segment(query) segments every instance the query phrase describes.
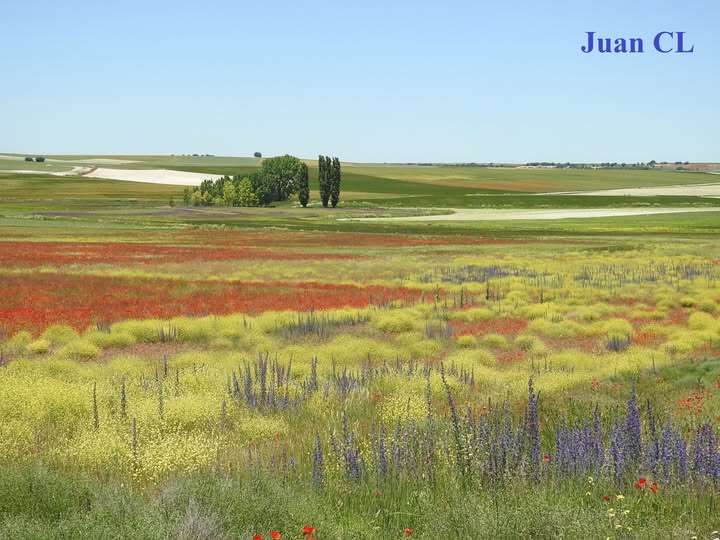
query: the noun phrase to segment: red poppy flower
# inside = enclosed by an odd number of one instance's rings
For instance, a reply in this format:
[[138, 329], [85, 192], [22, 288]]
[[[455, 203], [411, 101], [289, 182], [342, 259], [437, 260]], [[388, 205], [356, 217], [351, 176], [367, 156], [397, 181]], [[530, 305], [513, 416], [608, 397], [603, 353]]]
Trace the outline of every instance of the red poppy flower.
[[606, 502], [611, 500], [611, 497], [609, 495], [605, 495], [603, 498]]
[[404, 532], [407, 535], [411, 535], [412, 533], [412, 529], [408, 528], [406, 528], [405, 527]]
[[654, 482], [649, 485], [649, 489], [656, 495], [659, 489], [659, 486], [657, 482]]
[[281, 537], [281, 533], [277, 531], [271, 531], [270, 534], [271, 539], [276, 540], [280, 539]]
[[548, 462], [550, 462], [550, 457], [547, 455], [546, 455], [543, 457], [543, 461], [547, 463]]
[[315, 532], [315, 528], [311, 526], [306, 526], [308, 525], [304, 526], [302, 532], [303, 536], [307, 535], [312, 534]]
[[253, 536], [253, 540], [263, 540], [261, 535], [258, 534]]

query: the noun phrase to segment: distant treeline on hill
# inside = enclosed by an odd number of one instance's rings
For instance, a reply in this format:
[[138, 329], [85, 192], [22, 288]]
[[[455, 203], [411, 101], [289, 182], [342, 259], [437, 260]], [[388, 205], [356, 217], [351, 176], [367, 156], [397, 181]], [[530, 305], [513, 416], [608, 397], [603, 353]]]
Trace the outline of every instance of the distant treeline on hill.
[[404, 163], [383, 163], [386, 165], [422, 166], [443, 167], [517, 167], [513, 164], [493, 163], [492, 162], [486, 163], [467, 162], [465, 163], [443, 163], [421, 162], [408, 162]]
[[[568, 162], [564, 163], [550, 162], [527, 162], [524, 167], [551, 168], [593, 169], [604, 168], [635, 169], [648, 170], [659, 164], [667, 166], [668, 162], [658, 162], [651, 160], [650, 162], [626, 163], [609, 162], [595, 163], [572, 163]], [[674, 165], [681, 165], [684, 163], [677, 161]], [[690, 164], [686, 160], [685, 165]]]
[[[649, 170], [657, 165], [671, 165], [672, 163], [664, 161], [660, 162], [652, 161], [645, 163], [641, 162], [635, 163], [622, 163], [614, 162], [592, 163], [528, 162], [523, 165], [504, 163], [496, 163], [492, 162], [482, 163], [475, 162], [455, 163], [410, 162], [402, 163], [385, 163], [384, 165], [443, 167], [470, 167], [515, 168], [519, 167], [540, 168], [592, 169], [608, 168]], [[688, 161], [682, 162], [677, 160], [673, 165], [689, 165]]]

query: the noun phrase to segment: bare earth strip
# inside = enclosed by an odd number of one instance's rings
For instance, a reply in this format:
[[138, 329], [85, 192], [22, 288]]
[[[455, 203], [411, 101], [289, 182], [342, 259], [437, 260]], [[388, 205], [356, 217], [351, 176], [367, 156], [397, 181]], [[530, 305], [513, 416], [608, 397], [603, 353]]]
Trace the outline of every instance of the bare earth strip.
[[559, 219], [613, 217], [696, 212], [720, 212], [720, 208], [611, 208], [607, 209], [587, 209], [537, 210], [533, 209], [519, 210], [462, 209], [453, 209], [453, 214], [427, 216], [419, 216], [388, 218], [353, 218], [358, 221], [418, 221], [422, 222], [433, 221], [479, 221], [514, 220], [554, 220]]
[[101, 168], [97, 168], [83, 175], [87, 177], [138, 182], [161, 184], [192, 186], [199, 186], [202, 181], [208, 179], [216, 180], [222, 176], [217, 175], [179, 171], [164, 169], [136, 170]]
[[577, 195], [600, 196], [672, 196], [692, 196], [720, 198], [720, 183], [708, 183], [704, 184], [680, 185], [615, 189], [603, 190], [563, 192], [546, 193], [543, 195]]

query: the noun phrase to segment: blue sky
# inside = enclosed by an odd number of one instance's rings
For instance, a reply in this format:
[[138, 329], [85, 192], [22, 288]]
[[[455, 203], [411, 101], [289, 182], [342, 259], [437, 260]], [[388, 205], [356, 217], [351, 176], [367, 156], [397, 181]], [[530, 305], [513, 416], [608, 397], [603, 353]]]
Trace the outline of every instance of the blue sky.
[[[0, 49], [4, 67], [0, 90], [0, 153], [149, 154], [209, 153], [219, 155], [290, 154], [313, 158], [320, 153], [339, 156], [346, 161], [395, 162], [657, 161], [720, 161], [720, 1], [509, 1], [488, 3], [476, 1], [264, 1], [156, 1], [91, 2], [66, 0], [4, 3]], [[645, 54], [582, 54], [587, 30], [604, 37], [641, 37], [645, 42]], [[686, 44], [696, 46], [693, 54], [661, 54], [652, 50], [652, 38], [659, 31], [686, 31]]]

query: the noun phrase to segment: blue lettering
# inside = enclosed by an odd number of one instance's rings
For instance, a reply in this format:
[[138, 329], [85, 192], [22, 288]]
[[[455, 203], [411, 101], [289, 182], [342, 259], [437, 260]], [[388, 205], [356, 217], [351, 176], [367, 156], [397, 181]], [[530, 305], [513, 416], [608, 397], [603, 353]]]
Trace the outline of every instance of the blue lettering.
[[676, 52], [681, 53], [692, 53], [694, 50], [694, 45], [688, 50], [684, 50], [684, 45], [683, 40], [685, 32], [677, 32], [678, 37], [677, 38], [678, 48]]
[[657, 51], [663, 53], [667, 53], [672, 52], [673, 49], [671, 47], [669, 50], [665, 50], [661, 48], [660, 41], [661, 37], [665, 34], [669, 35], [672, 39], [674, 37], [673, 33], [664, 31], [657, 34], [654, 39], [654, 46]]

